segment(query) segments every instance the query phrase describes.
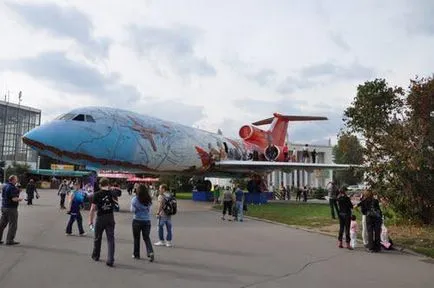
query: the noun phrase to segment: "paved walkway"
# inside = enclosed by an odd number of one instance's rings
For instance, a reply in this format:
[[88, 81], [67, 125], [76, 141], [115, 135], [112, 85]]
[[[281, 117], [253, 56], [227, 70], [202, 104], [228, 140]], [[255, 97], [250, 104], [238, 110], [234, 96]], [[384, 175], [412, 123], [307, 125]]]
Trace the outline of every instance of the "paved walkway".
[[[14, 247], [0, 245], [0, 287], [10, 288], [19, 287], [115, 287], [251, 287], [406, 287], [434, 287], [434, 264], [425, 262], [423, 258], [395, 253], [369, 254], [362, 250], [350, 251], [336, 248], [336, 240], [330, 237], [257, 221], [248, 220], [243, 223], [220, 221], [220, 214], [209, 210], [209, 204], [200, 204], [189, 201], [180, 201], [180, 212], [174, 219], [174, 248], [155, 247], [156, 263], [150, 263], [146, 260], [132, 260], [131, 214], [126, 211], [130, 196], [123, 194], [121, 212], [116, 214], [116, 260], [114, 268], [105, 267], [106, 245], [103, 239], [101, 261], [97, 263], [91, 261], [92, 235], [85, 237], [66, 237], [64, 231], [68, 216], [58, 209], [56, 191], [43, 189], [40, 193], [42, 198], [36, 201], [33, 207], [21, 205], [17, 238], [21, 245]], [[153, 221], [152, 238], [156, 241], [156, 221]], [[87, 224], [87, 210], [84, 217]]]

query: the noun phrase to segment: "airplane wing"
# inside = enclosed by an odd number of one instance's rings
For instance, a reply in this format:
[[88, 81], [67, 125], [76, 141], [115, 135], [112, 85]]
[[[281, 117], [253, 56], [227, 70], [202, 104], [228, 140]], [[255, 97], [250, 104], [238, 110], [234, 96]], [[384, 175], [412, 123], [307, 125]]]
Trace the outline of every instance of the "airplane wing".
[[223, 160], [215, 163], [215, 168], [217, 171], [226, 172], [244, 173], [253, 172], [266, 172], [276, 170], [290, 171], [293, 170], [305, 170], [309, 171], [320, 170], [343, 170], [355, 168], [363, 168], [363, 165], [339, 164], [306, 163], [288, 162], [253, 161], [224, 160]]

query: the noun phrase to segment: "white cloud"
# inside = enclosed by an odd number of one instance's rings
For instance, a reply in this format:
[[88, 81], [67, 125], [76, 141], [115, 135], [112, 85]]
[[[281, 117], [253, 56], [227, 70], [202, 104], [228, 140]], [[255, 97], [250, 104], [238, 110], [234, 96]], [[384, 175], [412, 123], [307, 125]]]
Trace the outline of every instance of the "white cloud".
[[42, 0], [10, 1], [0, 4], [2, 44], [0, 48], [0, 91], [2, 95], [10, 90], [12, 101], [19, 90], [23, 91], [24, 103], [42, 109], [44, 122], [70, 109], [84, 105], [108, 105], [150, 114], [212, 131], [221, 128], [225, 135], [236, 136], [240, 125], [271, 116], [272, 112], [323, 115], [330, 117], [331, 121], [318, 123], [298, 123], [290, 128], [291, 140], [304, 142], [328, 139], [339, 131], [342, 111], [355, 95], [357, 85], [375, 77], [385, 77], [390, 84], [406, 87], [410, 77], [430, 75], [434, 61], [434, 22], [429, 13], [434, 7], [430, 1], [389, 0], [380, 2], [372, 0], [355, 3], [346, 1], [314, 1], [278, 0], [271, 2], [255, 0], [225, 1], [195, 0], [178, 1], [102, 0], [46, 1]]

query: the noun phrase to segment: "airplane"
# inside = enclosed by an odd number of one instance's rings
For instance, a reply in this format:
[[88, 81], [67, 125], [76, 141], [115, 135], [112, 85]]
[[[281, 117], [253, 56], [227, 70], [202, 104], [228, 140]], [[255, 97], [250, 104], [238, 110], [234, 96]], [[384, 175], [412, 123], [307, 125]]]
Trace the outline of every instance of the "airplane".
[[[242, 126], [239, 132], [241, 139], [231, 139], [218, 133], [214, 133], [141, 114], [115, 108], [103, 107], [84, 107], [75, 109], [60, 116], [54, 120], [33, 129], [23, 136], [22, 141], [43, 155], [73, 164], [86, 166], [87, 170], [106, 170], [163, 175], [169, 174], [215, 177], [230, 177], [250, 174], [254, 172], [262, 173], [280, 169], [287, 170], [296, 169], [312, 170], [320, 169], [347, 169], [358, 165], [307, 163], [301, 163], [284, 161], [283, 151], [289, 121], [327, 120], [327, 117], [297, 116], [286, 116], [274, 112], [273, 117]], [[256, 126], [270, 124], [269, 130], [263, 130]]]

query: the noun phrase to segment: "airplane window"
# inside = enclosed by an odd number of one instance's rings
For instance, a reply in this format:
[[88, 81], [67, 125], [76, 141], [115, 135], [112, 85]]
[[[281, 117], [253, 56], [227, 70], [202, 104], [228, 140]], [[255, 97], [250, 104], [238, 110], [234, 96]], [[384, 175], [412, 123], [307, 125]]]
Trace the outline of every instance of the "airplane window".
[[69, 114], [65, 114], [59, 117], [58, 120], [69, 120], [73, 119], [76, 114], [68, 113]]
[[86, 122], [96, 122], [92, 116], [90, 115], [86, 115]]
[[85, 121], [85, 116], [84, 114], [80, 114], [78, 115], [71, 120], [78, 121]]

